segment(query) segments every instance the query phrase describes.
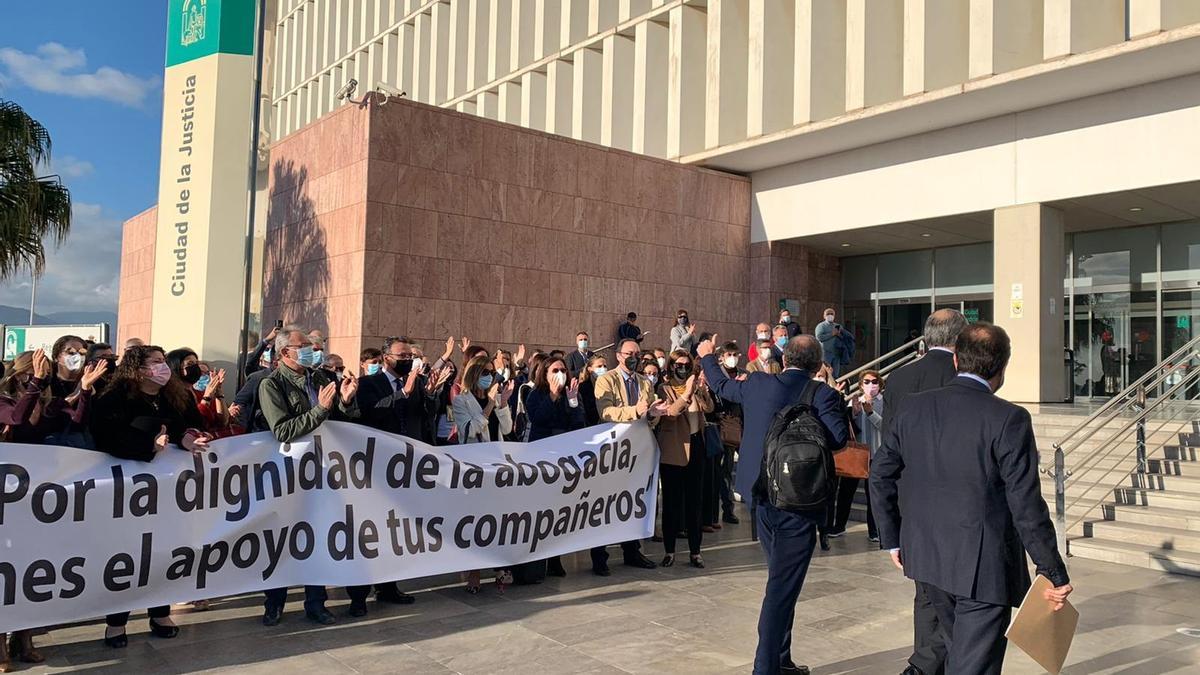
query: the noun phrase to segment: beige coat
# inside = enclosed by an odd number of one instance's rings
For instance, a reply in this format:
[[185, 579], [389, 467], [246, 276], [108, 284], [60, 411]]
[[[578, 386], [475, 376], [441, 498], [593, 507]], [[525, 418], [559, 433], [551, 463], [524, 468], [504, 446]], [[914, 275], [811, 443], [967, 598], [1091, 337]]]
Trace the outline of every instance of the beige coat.
[[[630, 405], [627, 400], [625, 383], [621, 373], [617, 368], [606, 373], [596, 380], [594, 389], [598, 415], [602, 421], [611, 422], [630, 422], [638, 419], [635, 405]], [[652, 387], [645, 377], [637, 373], [632, 373], [631, 377], [636, 378], [639, 388], [639, 401], [646, 401], [652, 404], [655, 399]]]
[[665, 383], [658, 388], [659, 395], [668, 405], [668, 413], [660, 418], [656, 432], [661, 454], [660, 462], [667, 465], [678, 466], [686, 466], [690, 460], [692, 448], [691, 443], [692, 434], [702, 431], [704, 426], [704, 414], [712, 412], [714, 408], [714, 402], [707, 388], [696, 386], [690, 402], [677, 395], [672, 387]]

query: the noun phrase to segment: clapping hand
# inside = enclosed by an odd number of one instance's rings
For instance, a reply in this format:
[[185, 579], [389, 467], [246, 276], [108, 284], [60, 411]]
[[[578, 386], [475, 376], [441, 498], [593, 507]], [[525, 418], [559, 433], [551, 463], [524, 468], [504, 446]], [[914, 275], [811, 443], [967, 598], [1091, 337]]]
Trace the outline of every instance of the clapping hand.
[[209, 398], [216, 396], [219, 393], [227, 372], [223, 369], [220, 369], [210, 374], [210, 380], [204, 393], [204, 397]]
[[515, 357], [515, 363], [520, 364], [524, 363], [526, 352], [526, 348], [523, 343], [519, 344]]
[[430, 378], [426, 386], [426, 391], [431, 394], [440, 390], [449, 380], [453, 372], [453, 367], [446, 365], [440, 368], [436, 378]]
[[469, 337], [465, 336], [461, 338], [461, 345], [460, 349], [464, 354], [469, 347], [471, 346], [471, 341]]
[[52, 373], [52, 365], [43, 348], [39, 348], [34, 351], [33, 358], [34, 377], [45, 380]]
[[571, 381], [567, 389], [567, 396], [570, 401], [578, 401], [579, 385], [578, 377], [571, 380]]
[[318, 391], [318, 405], [327, 410], [333, 410], [335, 399], [338, 393], [338, 384], [333, 382], [329, 382]]
[[644, 416], [649, 410], [651, 405], [648, 399], [644, 397], [642, 397], [635, 406], [635, 410], [638, 417]]
[[358, 379], [352, 372], [346, 371], [338, 384], [342, 402], [345, 406], [349, 404], [354, 400], [358, 386]]
[[504, 384], [500, 396], [500, 398], [497, 402], [497, 407], [502, 408], [506, 407], [515, 388], [515, 380], [510, 379]]
[[668, 414], [668, 410], [669, 406], [665, 400], [659, 400], [649, 407], [649, 413], [651, 417], [660, 417]]
[[212, 437], [205, 433], [186, 433], [182, 440], [182, 447], [190, 452], [194, 455], [199, 455], [209, 448], [208, 444]]
[[452, 356], [455, 345], [455, 340], [453, 336], [448, 336], [446, 340], [445, 347], [445, 351], [443, 352], [442, 359], [443, 361], [447, 360]]
[[101, 359], [91, 364], [85, 365], [81, 379], [81, 389], [85, 391], [92, 391], [95, 383], [101, 378], [106, 371], [108, 361]]

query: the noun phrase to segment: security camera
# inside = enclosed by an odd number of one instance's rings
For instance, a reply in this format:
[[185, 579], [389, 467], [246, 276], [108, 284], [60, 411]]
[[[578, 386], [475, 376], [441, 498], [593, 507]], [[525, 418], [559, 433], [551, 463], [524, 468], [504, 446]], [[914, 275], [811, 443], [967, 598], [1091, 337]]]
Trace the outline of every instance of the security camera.
[[407, 96], [406, 92], [395, 88], [385, 83], [378, 83], [375, 90], [380, 99], [379, 103], [381, 106], [386, 104], [390, 98], [403, 98]]
[[351, 78], [336, 92], [335, 97], [338, 100], [344, 100], [352, 96], [356, 89], [358, 84], [357, 79]]

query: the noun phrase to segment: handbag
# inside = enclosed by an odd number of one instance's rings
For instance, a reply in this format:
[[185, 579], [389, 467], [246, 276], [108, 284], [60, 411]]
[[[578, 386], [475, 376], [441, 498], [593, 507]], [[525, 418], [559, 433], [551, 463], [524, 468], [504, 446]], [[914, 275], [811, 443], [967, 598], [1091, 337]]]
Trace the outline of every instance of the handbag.
[[704, 423], [703, 439], [707, 458], [712, 458], [721, 455], [724, 451], [724, 447], [721, 441], [721, 435], [717, 424]]
[[860, 479], [865, 479], [869, 477], [870, 449], [866, 444], [858, 442], [855, 434], [853, 424], [848, 424], [850, 439], [846, 446], [833, 454], [836, 476]]
[[722, 415], [719, 422], [720, 434], [720, 439], [722, 443], [729, 446], [736, 447], [740, 445], [743, 431], [741, 419], [733, 415]]

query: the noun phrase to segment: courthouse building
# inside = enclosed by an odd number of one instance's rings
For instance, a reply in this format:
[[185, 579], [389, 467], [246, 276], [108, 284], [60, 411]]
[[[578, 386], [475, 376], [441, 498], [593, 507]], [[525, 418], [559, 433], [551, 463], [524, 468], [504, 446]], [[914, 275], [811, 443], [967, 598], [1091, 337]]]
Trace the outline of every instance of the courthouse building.
[[[266, 2], [253, 251], [248, 275], [233, 238], [183, 248], [191, 273], [249, 279], [251, 313], [266, 324], [278, 318], [324, 329], [346, 361], [386, 335], [412, 334], [434, 351], [449, 333], [489, 344], [571, 345], [579, 328], [604, 345], [626, 312], [637, 311], [652, 344], [665, 346], [676, 308], [688, 308], [699, 327], [745, 343], [754, 325], [788, 306], [810, 332], [826, 306], [834, 306], [857, 337], [860, 363], [903, 345], [935, 308], [953, 307], [1008, 328], [1015, 352], [1004, 395], [1028, 403], [1113, 394], [1197, 333], [1200, 311], [1200, 3], [1195, 0], [274, 0]], [[169, 301], [171, 220], [152, 208], [125, 224], [119, 334], [175, 344]], [[246, 27], [214, 17], [240, 0], [172, 0], [167, 69], [191, 63], [171, 45]], [[236, 134], [208, 139], [241, 158], [250, 154], [248, 118]], [[211, 286], [203, 309], [240, 311], [241, 297]], [[203, 353], [232, 359], [237, 340], [206, 336]], [[177, 92], [167, 88], [166, 116], [179, 118]], [[220, 51], [249, 54], [221, 37]]]

